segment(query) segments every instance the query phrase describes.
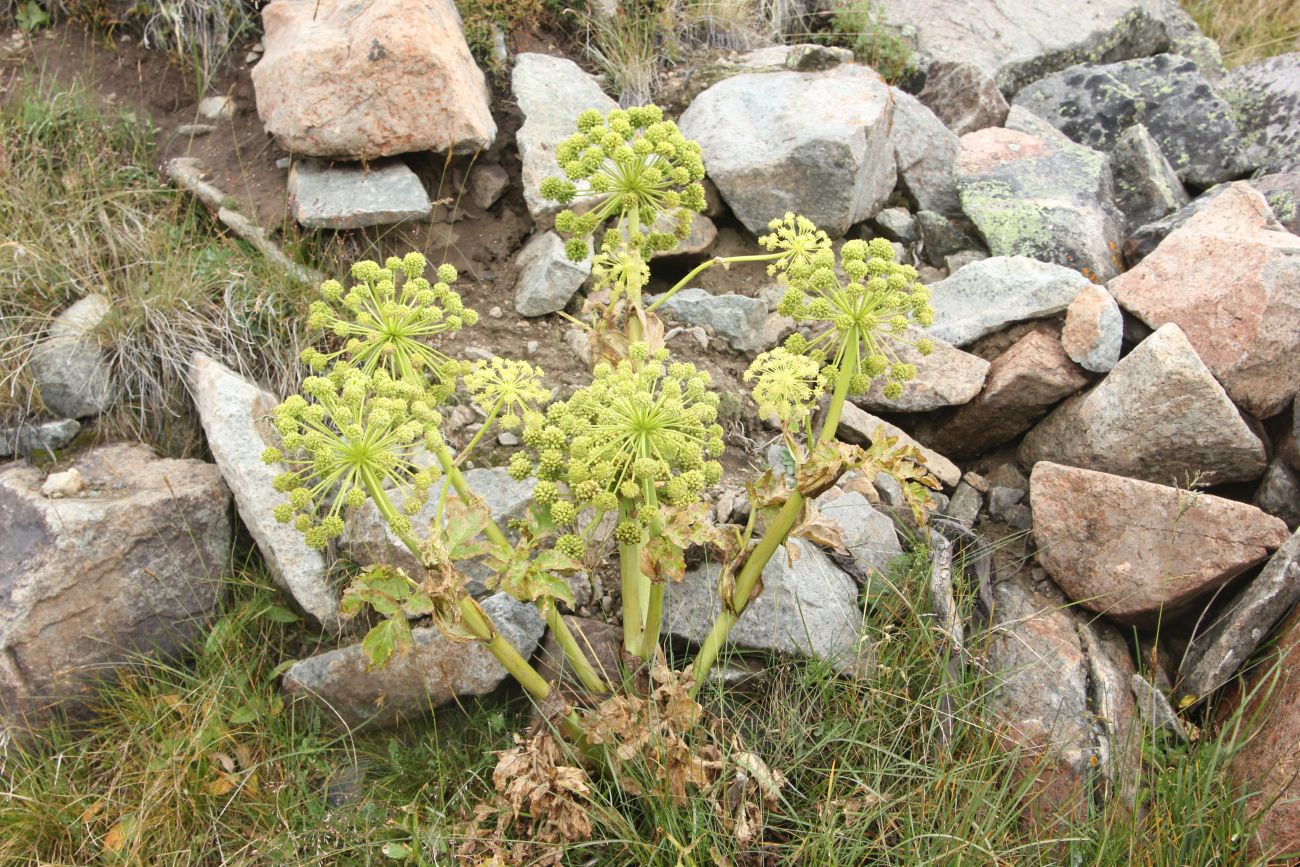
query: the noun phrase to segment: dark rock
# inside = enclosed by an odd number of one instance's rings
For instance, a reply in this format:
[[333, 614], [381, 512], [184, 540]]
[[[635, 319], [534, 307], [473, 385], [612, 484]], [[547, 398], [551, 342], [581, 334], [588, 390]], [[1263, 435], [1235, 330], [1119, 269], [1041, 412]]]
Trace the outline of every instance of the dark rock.
[[1300, 51], [1265, 59], [1234, 69], [1222, 83], [1221, 90], [1234, 109], [1245, 141], [1245, 158], [1249, 167], [1269, 172], [1300, 171]]
[[1119, 135], [1112, 153], [1112, 165], [1116, 203], [1131, 225], [1143, 225], [1163, 217], [1189, 203], [1190, 198], [1173, 168], [1165, 158], [1159, 146], [1143, 124], [1134, 124]]
[[928, 67], [924, 87], [917, 98], [930, 109], [958, 136], [984, 128], [1001, 126], [1006, 118], [1009, 106], [995, 82], [972, 63], [958, 61], [954, 62], [938, 60]]
[[970, 237], [943, 214], [921, 209], [915, 216], [921, 242], [921, 255], [924, 260], [935, 267], [945, 267], [947, 257], [960, 252], [978, 249], [980, 244]]

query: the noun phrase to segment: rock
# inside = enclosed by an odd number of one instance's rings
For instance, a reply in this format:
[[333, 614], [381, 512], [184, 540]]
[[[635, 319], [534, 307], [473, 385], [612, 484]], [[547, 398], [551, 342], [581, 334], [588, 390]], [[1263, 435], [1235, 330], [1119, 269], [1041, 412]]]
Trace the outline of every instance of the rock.
[[[744, 609], [729, 637], [728, 644], [738, 648], [820, 657], [845, 674], [856, 674], [871, 654], [863, 633], [863, 615], [858, 603], [858, 589], [853, 579], [835, 567], [815, 545], [803, 539], [791, 539], [792, 555], [779, 548], [762, 573], [763, 591]], [[718, 594], [718, 565], [711, 564], [688, 570], [682, 582], [667, 584], [664, 603], [664, 630], [671, 635], [693, 642], [703, 642], [722, 607]]]
[[973, 528], [983, 504], [983, 498], [980, 492], [966, 481], [966, 477], [972, 474], [967, 473], [957, 487], [944, 513], [948, 517], [961, 526], [968, 529]]
[[110, 314], [111, 303], [104, 295], [92, 294], [84, 297], [67, 308], [50, 323], [47, 335], [32, 348], [28, 366], [43, 403], [52, 412], [72, 418], [81, 418], [99, 414], [111, 407], [116, 399], [118, 391], [112, 370], [96, 336], [96, 331]]
[[933, 447], [954, 457], [967, 457], [982, 453], [1012, 440], [1029, 429], [1058, 402], [1085, 387], [1089, 381], [1088, 374], [1069, 358], [1055, 334], [1047, 330], [1033, 330], [993, 361], [983, 388], [971, 401], [963, 406], [948, 420], [935, 424], [932, 434], [925, 439]]
[[236, 107], [233, 97], [225, 95], [206, 97], [200, 100], [197, 107], [198, 116], [208, 120], [229, 120], [234, 118]]
[[197, 353], [192, 357], [187, 381], [214, 461], [232, 492], [239, 517], [257, 545], [275, 582], [287, 591], [302, 609], [330, 632], [339, 630], [338, 595], [326, 580], [326, 565], [321, 553], [307, 546], [301, 533], [289, 525], [277, 522], [272, 511], [285, 497], [273, 489], [273, 479], [285, 468], [265, 465], [260, 458], [266, 447], [280, 447], [279, 439], [268, 418], [279, 400], [271, 394], [213, 359]]
[[1262, 196], [1245, 184], [1234, 184], [1209, 202], [1128, 273], [1112, 281], [1109, 288], [1121, 306], [1153, 328], [1173, 321], [1185, 332], [1197, 352], [1236, 403], [1258, 418], [1267, 418], [1283, 410], [1300, 388], [1300, 238], [1278, 226]]
[[51, 473], [40, 488], [41, 495], [50, 499], [63, 498], [80, 495], [86, 488], [86, 481], [79, 471], [74, 467], [65, 471]]
[[878, 595], [885, 590], [887, 582], [881, 580], [888, 577], [893, 564], [903, 553], [893, 522], [887, 515], [877, 511], [861, 492], [849, 492], [828, 500], [824, 493], [816, 502], [816, 508], [820, 511], [822, 518], [838, 527], [843, 534], [843, 544], [849, 553], [849, 565], [837, 559], [858, 583], [875, 591], [868, 595]]
[[516, 58], [511, 80], [511, 90], [524, 120], [515, 136], [522, 167], [522, 183], [525, 202], [534, 221], [561, 210], [564, 206], [542, 198], [539, 190], [541, 182], [548, 177], [562, 174], [555, 160], [555, 150], [560, 143], [577, 132], [576, 118], [583, 110], [594, 109], [606, 114], [618, 104], [603, 92], [596, 79], [565, 58], [533, 53], [521, 53]]
[[556, 233], [548, 230], [534, 235], [517, 254], [515, 261], [518, 276], [515, 288], [515, 309], [523, 317], [537, 317], [563, 310], [591, 274], [591, 257], [579, 263], [571, 261], [566, 255], [564, 243]]
[[1177, 693], [1180, 701], [1200, 701], [1227, 683], [1265, 641], [1274, 627], [1300, 599], [1300, 532], [1296, 532], [1278, 549], [1258, 576], [1252, 580], [1211, 620], [1207, 621], [1189, 643], [1179, 668]]
[[989, 258], [988, 254], [981, 250], [960, 250], [945, 257], [944, 262], [945, 272], [941, 272], [940, 279], [945, 279], [949, 275], [959, 270], [969, 264]]
[[896, 207], [886, 209], [877, 214], [872, 221], [880, 236], [884, 237], [890, 241], [911, 244], [919, 240], [920, 236], [916, 220], [906, 208]]
[[1240, 176], [1246, 168], [1240, 157], [1241, 137], [1230, 105], [1217, 95], [1192, 60], [1175, 55], [1162, 54], [1105, 65], [1079, 64], [1032, 83], [1018, 93], [1014, 101], [1049, 121], [1075, 142], [1108, 153], [1113, 150], [1121, 133], [1134, 124], [1144, 124], [1181, 179], [1188, 184], [1202, 188]]
[[884, 205], [896, 181], [891, 124], [893, 114], [890, 90], [870, 68], [850, 63], [821, 73], [781, 72], [738, 75], [717, 83], [697, 96], [678, 122], [684, 135], [700, 143], [708, 174], [737, 218], [754, 234], [766, 233], [769, 221], [791, 211], [804, 215], [833, 236], [843, 236], [850, 226], [874, 215]]
[[[706, 215], [692, 212], [690, 234], [684, 239], [680, 240], [675, 248], [669, 251], [656, 251], [651, 254], [651, 260], [673, 256], [697, 256], [707, 252], [716, 242], [718, 233], [715, 224]], [[673, 228], [672, 221], [665, 212], [656, 221], [656, 227], [658, 231], [671, 232]]]
[[1293, 528], [1300, 524], [1300, 475], [1281, 458], [1275, 458], [1270, 464], [1255, 494], [1254, 503], [1264, 511], [1281, 519]]
[[1152, 54], [1168, 48], [1169, 35], [1161, 13], [1143, 0], [1111, 0], [1065, 5], [1049, 0], [1016, 0], [993, 7], [956, 0], [883, 0], [878, 4], [889, 26], [915, 32], [916, 63], [924, 68], [940, 60], [970, 63], [997, 83], [1003, 94], [1013, 94], [1029, 82], [1081, 61], [1107, 62]]
[[1124, 214], [1129, 224], [1135, 226], [1154, 221], [1186, 205], [1191, 200], [1179, 178], [1154, 139], [1143, 124], [1134, 124], [1119, 134], [1112, 152], [1112, 166], [1116, 204]]
[[506, 170], [499, 165], [484, 164], [475, 166], [469, 177], [469, 191], [470, 199], [476, 207], [486, 210], [492, 207], [505, 193], [509, 186], [509, 179]]
[[1060, 341], [1069, 358], [1087, 370], [1100, 373], [1109, 372], [1119, 360], [1123, 334], [1123, 317], [1117, 302], [1104, 288], [1088, 284], [1068, 306]]
[[989, 370], [989, 363], [983, 359], [957, 349], [943, 340], [933, 339], [934, 351], [928, 356], [922, 356], [914, 347], [914, 342], [924, 336], [924, 332], [914, 331], [893, 344], [899, 361], [916, 365], [917, 378], [904, 384], [903, 394], [894, 401], [884, 395], [884, 377], [876, 378], [866, 394], [853, 400], [868, 410], [890, 412], [923, 412], [948, 406], [965, 404], [977, 395], [984, 384]]
[[[1252, 816], [1262, 813], [1251, 842], [1251, 849], [1271, 863], [1286, 863], [1300, 848], [1300, 755], [1295, 748], [1300, 739], [1300, 611], [1291, 616], [1281, 630], [1274, 649], [1254, 680], [1244, 718], [1252, 722], [1253, 735], [1240, 746], [1228, 766], [1229, 775], [1241, 790], [1250, 793], [1243, 808]], [[1275, 680], [1269, 670], [1274, 662], [1278, 667]], [[1267, 856], [1279, 856], [1276, 862]]]
[[222, 580], [229, 566], [232, 536], [229, 494], [215, 466], [200, 461], [160, 459], [147, 446], [119, 444], [99, 447], [83, 453], [73, 466], [86, 487], [67, 498], [49, 499], [41, 495], [43, 473], [20, 463], [0, 472], [0, 601], [0, 726], [13, 730], [42, 721], [54, 705], [70, 701], [69, 710], [80, 713], [94, 696], [94, 684], [115, 668], [136, 662], [141, 655], [162, 659], [183, 653], [201, 640], [222, 596]]
[[1189, 742], [1186, 729], [1164, 694], [1139, 674], [1133, 673], [1131, 680], [1131, 687], [1143, 720], [1147, 727], [1154, 731], [1163, 731], [1174, 734], [1180, 742]]
[[55, 421], [51, 421], [0, 429], [0, 457], [23, 456], [40, 451], [50, 453], [67, 445], [77, 436], [81, 428], [80, 423], [73, 419], [63, 419]]
[[1013, 509], [1021, 503], [1027, 491], [1018, 487], [1010, 486], [996, 486], [991, 489], [989, 499], [989, 515], [997, 520], [1007, 521], [1011, 514]]
[[[423, 575], [425, 570], [419, 561], [390, 529], [371, 501], [349, 515], [341, 543], [342, 551], [354, 562], [363, 566], [382, 563], [399, 567], [412, 577]], [[516, 482], [503, 468], [475, 468], [464, 471], [464, 477], [472, 492], [483, 501], [495, 522], [504, 529], [510, 520], [524, 517], [536, 482], [534, 478]], [[490, 570], [476, 559], [457, 564], [466, 579], [466, 590], [471, 596], [480, 597], [488, 593], [484, 582], [491, 574]], [[442, 489], [440, 485], [431, 492], [428, 500], [420, 511], [410, 518], [418, 537], [426, 536], [440, 510]]]
[[953, 171], [959, 148], [958, 137], [928, 108], [915, 97], [896, 87], [890, 87], [894, 105], [892, 136], [898, 176], [906, 193], [916, 202], [919, 209], [954, 217], [963, 216]]
[[[412, 629], [414, 647], [407, 653], [395, 653], [386, 666], [371, 670], [359, 643], [328, 651], [294, 663], [283, 675], [282, 686], [288, 695], [305, 698], [322, 706], [328, 718], [336, 719], [350, 727], [387, 727], [422, 715], [461, 696], [480, 696], [494, 691], [509, 675], [482, 642], [451, 640], [434, 626]], [[526, 659], [532, 655], [544, 632], [545, 624], [534, 606], [519, 602], [502, 592], [483, 600], [482, 607], [500, 634]]]
[[367, 165], [325, 162], [316, 160], [295, 160], [289, 176], [288, 189], [294, 219], [302, 226], [314, 229], [350, 229], [428, 219], [432, 210], [432, 204], [420, 180], [404, 162], [396, 161]]
[[1221, 91], [1234, 110], [1243, 134], [1246, 166], [1269, 172], [1285, 172], [1300, 171], [1300, 53], [1293, 52], [1262, 60], [1236, 68], [1223, 81]]
[[1183, 482], [1203, 473], [1215, 484], [1259, 478], [1266, 466], [1264, 445], [1252, 431], [1198, 356], [1179, 327], [1171, 323], [1158, 329], [1118, 363], [1097, 386], [1064, 402], [1026, 436], [1019, 451], [1021, 463], [1028, 467], [1045, 460], [1162, 483]]
[[1034, 535], [1040, 563], [1070, 598], [1122, 624], [1150, 626], [1189, 607], [1196, 600], [1228, 583], [1287, 541], [1286, 524], [1248, 504], [1144, 481], [1041, 461], [1035, 464], [1030, 478], [1031, 507], [1035, 517]]
[[1020, 256], [996, 256], [966, 265], [950, 277], [931, 286], [934, 323], [929, 332], [934, 336], [958, 346], [965, 346], [1012, 323], [1054, 315], [1066, 310], [1073, 300], [1090, 284], [1087, 278], [1069, 268]]
[[900, 445], [913, 445], [920, 449], [927, 467], [946, 487], [955, 487], [961, 478], [961, 471], [950, 460], [938, 453], [923, 446], [899, 428], [861, 409], [850, 402], [845, 402], [836, 436], [840, 441], [862, 445], [870, 445], [878, 429], [883, 429], [885, 436], [898, 439]]
[[951, 130], [959, 136], [985, 128], [1003, 126], [1009, 107], [995, 81], [970, 62], [938, 60], [930, 65], [927, 71], [924, 87], [916, 97], [926, 106]]
[[418, 151], [467, 153], [489, 148], [496, 136], [485, 78], [472, 59], [462, 33], [459, 15], [452, 0], [380, 0], [360, 6], [343, 0], [276, 0], [262, 9], [265, 55], [251, 71], [258, 112], [266, 129], [284, 149], [298, 156], [335, 157], [366, 160]]
[[962, 206], [994, 256], [1027, 256], [1080, 270], [1098, 281], [1118, 274], [1122, 216], [1113, 203], [1112, 180], [1105, 155], [1081, 145], [1009, 130], [989, 128], [963, 136], [955, 171]]
[[943, 215], [932, 211], [923, 210], [917, 213], [917, 224], [922, 243], [921, 254], [925, 260], [936, 267], [945, 267], [948, 259], [957, 254], [979, 248], [979, 244]]
[[[623, 636], [621, 628], [600, 620], [564, 614], [563, 620], [598, 674], [608, 683], [615, 684], [622, 682], [623, 672], [622, 666]], [[563, 682], [576, 690], [584, 690], [580, 681], [572, 671], [566, 656], [553, 631], [548, 630], [541, 650], [535, 663], [538, 672], [549, 682], [554, 684]]]
[[1170, 38], [1169, 52], [1192, 60], [1207, 80], [1213, 84], [1221, 81], [1226, 72], [1218, 43], [1203, 34], [1194, 20], [1183, 8], [1177, 0], [1162, 0], [1162, 13]]
[[753, 352], [767, 347], [763, 329], [767, 318], [767, 304], [760, 299], [734, 294], [713, 295], [700, 288], [690, 287], [679, 291], [662, 305], [663, 312], [682, 323], [710, 328], [739, 352]]
[[198, 137], [207, 135], [217, 130], [214, 124], [181, 124], [176, 129], [177, 136], [192, 137]]

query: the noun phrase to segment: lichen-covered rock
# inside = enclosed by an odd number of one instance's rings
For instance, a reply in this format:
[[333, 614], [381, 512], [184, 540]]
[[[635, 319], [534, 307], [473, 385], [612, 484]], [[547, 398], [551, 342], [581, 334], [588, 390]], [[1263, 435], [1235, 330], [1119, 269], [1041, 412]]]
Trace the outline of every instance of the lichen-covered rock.
[[1122, 132], [1117, 139], [1112, 154], [1112, 166], [1116, 203], [1131, 225], [1139, 226], [1161, 218], [1187, 204], [1191, 200], [1178, 176], [1145, 126], [1139, 123], [1131, 126]]
[[595, 109], [604, 114], [617, 107], [617, 103], [603, 92], [597, 79], [566, 58], [534, 53], [521, 53], [516, 57], [511, 80], [511, 92], [524, 120], [516, 135], [516, 143], [522, 165], [521, 178], [525, 202], [534, 221], [558, 211], [564, 206], [541, 197], [540, 183], [547, 177], [561, 173], [555, 159], [555, 151], [559, 144], [576, 132], [576, 118], [585, 109]]
[[337, 157], [366, 160], [409, 152], [428, 151], [464, 153], [489, 148], [496, 136], [485, 78], [470, 55], [456, 7], [451, 0], [379, 0], [361, 5], [345, 0], [275, 0], [262, 10], [264, 55], [251, 71], [258, 111], [267, 130], [285, 150], [300, 156]]
[[[359, 643], [321, 653], [293, 664], [283, 675], [282, 685], [287, 694], [311, 700], [322, 707], [327, 718], [336, 719], [350, 727], [385, 727], [418, 717], [461, 696], [481, 696], [494, 691], [509, 675], [482, 642], [453, 640], [434, 627], [413, 628], [413, 647], [407, 652], [396, 652], [385, 666], [372, 670]], [[483, 601], [482, 607], [497, 630], [526, 660], [534, 653], [546, 626], [534, 606], [522, 603], [501, 592]]]
[[1110, 293], [1101, 287], [1091, 284], [1081, 290], [1066, 310], [1065, 322], [1061, 334], [1061, 344], [1069, 358], [1087, 370], [1100, 373], [1109, 372], [1119, 360], [1123, 335], [1123, 318], [1118, 304]]
[[958, 138], [935, 114], [915, 97], [897, 88], [889, 88], [894, 104], [892, 135], [898, 174], [904, 189], [917, 204], [918, 209], [936, 212], [949, 217], [961, 217], [962, 211], [953, 171], [959, 147]]
[[1111, 175], [1104, 155], [1086, 147], [1058, 139], [1040, 137], [1006, 129], [989, 128], [963, 136], [956, 166], [957, 183], [963, 208], [995, 256], [1025, 256], [1073, 268], [1095, 279], [1106, 279], [1118, 273], [1122, 217], [1112, 200]]
[[537, 317], [563, 310], [591, 274], [591, 257], [575, 263], [566, 256], [564, 241], [555, 232], [548, 230], [534, 235], [516, 255], [515, 265], [517, 272], [515, 291], [515, 309], [523, 317]]
[[895, 184], [896, 174], [891, 127], [893, 112], [890, 90], [873, 70], [853, 63], [822, 72], [783, 72], [742, 74], [723, 80], [701, 93], [682, 115], [679, 124], [684, 135], [699, 142], [708, 174], [737, 218], [754, 234], [766, 232], [769, 222], [789, 211], [804, 215], [833, 236], [842, 236], [853, 224], [871, 217], [883, 206]]
[[1249, 167], [1269, 172], [1300, 171], [1300, 52], [1292, 52], [1235, 68], [1222, 83], [1221, 90], [1234, 109], [1245, 140], [1245, 161]]
[[901, 396], [896, 399], [887, 398], [884, 393], [884, 378], [876, 378], [866, 394], [853, 400], [871, 411], [898, 412], [921, 412], [967, 403], [978, 393], [984, 384], [990, 363], [977, 356], [959, 350], [942, 340], [931, 338], [934, 348], [930, 355], [922, 356], [914, 347], [915, 341], [925, 336], [924, 332], [914, 331], [894, 345], [899, 361], [915, 365], [917, 370], [916, 378], [906, 383]]
[[932, 111], [944, 124], [958, 136], [985, 128], [1002, 126], [1010, 107], [995, 81], [970, 62], [938, 60], [927, 68], [924, 87], [917, 96], [918, 100]]
[[75, 419], [99, 414], [111, 407], [116, 399], [118, 390], [111, 368], [94, 332], [110, 314], [111, 302], [104, 295], [92, 294], [82, 298], [63, 311], [50, 323], [47, 335], [32, 347], [28, 367], [44, 405], [53, 412]]
[[328, 163], [316, 160], [296, 161], [289, 175], [288, 189], [293, 217], [303, 227], [318, 229], [349, 229], [426, 219], [433, 209], [428, 195], [416, 174], [401, 161], [373, 164]]
[[1289, 532], [1283, 522], [1248, 504], [1144, 481], [1042, 461], [1034, 465], [1030, 480], [1030, 497], [1034, 520], [1034, 537], [1040, 562], [1069, 598], [1122, 624], [1154, 625], [1162, 615], [1173, 616], [1263, 560], [1286, 541]]
[[1028, 467], [1045, 460], [1161, 483], [1185, 483], [1196, 476], [1213, 483], [1258, 479], [1266, 468], [1265, 446], [1247, 424], [1176, 324], [1161, 326], [1119, 362], [1097, 386], [1067, 400], [1026, 435], [1019, 452], [1020, 462]]
[[1111, 153], [1123, 131], [1137, 122], [1145, 125], [1183, 182], [1202, 188], [1237, 177], [1247, 168], [1241, 157], [1241, 137], [1230, 105], [1216, 94], [1193, 61], [1176, 55], [1165, 54], [1104, 65], [1080, 64], [1029, 84], [1013, 101], [1043, 117], [1075, 141], [1099, 151]]
[[948, 278], [931, 285], [934, 321], [930, 334], [958, 346], [965, 346], [1012, 323], [1049, 316], [1065, 311], [1082, 290], [1091, 285], [1086, 277], [1069, 268], [1021, 256], [996, 256], [969, 264]]
[[1129, 272], [1111, 281], [1108, 287], [1120, 305], [1153, 328], [1172, 322], [1179, 326], [1199, 355], [1235, 402], [1258, 418], [1268, 418], [1284, 409], [1300, 388], [1300, 238], [1278, 226], [1261, 194], [1240, 182], [1221, 192]]
[[0, 471], [0, 624], [0, 729], [21, 729], [45, 719], [53, 706], [66, 702], [70, 711], [82, 711], [93, 694], [93, 684], [113, 670], [146, 656], [159, 659], [186, 652], [201, 637], [220, 600], [231, 549], [230, 495], [216, 467], [200, 461], [160, 459], [147, 445], [125, 444], [99, 447], [83, 454], [74, 465], [81, 483], [64, 497], [48, 498], [42, 493], [44, 473], [21, 463]]

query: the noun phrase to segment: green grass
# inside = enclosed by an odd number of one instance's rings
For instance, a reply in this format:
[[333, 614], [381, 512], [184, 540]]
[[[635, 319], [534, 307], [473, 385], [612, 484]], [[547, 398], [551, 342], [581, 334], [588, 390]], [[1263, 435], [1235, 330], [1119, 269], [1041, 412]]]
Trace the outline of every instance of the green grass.
[[1183, 6], [1205, 34], [1219, 43], [1225, 62], [1230, 68], [1275, 55], [1300, 51], [1300, 5], [1292, 0], [1181, 0]]
[[112, 313], [97, 335], [126, 395], [121, 408], [100, 423], [103, 432], [134, 435], [179, 455], [192, 452], [199, 443], [183, 381], [191, 352], [203, 351], [278, 387], [296, 381], [296, 358], [309, 291], [292, 283], [243, 243], [221, 236], [206, 213], [187, 196], [160, 185], [154, 173], [154, 135], [146, 119], [101, 108], [86, 90], [37, 84], [11, 97], [0, 109], [0, 153], [9, 155], [0, 177], [0, 424], [10, 424], [37, 417], [42, 407], [25, 368], [29, 351], [51, 317], [85, 294], [103, 293], [112, 301]]

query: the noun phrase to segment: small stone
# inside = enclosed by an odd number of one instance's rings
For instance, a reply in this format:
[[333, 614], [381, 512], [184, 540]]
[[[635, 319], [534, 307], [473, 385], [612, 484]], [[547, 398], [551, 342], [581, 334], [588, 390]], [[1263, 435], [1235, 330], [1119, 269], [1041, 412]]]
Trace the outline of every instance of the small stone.
[[183, 124], [178, 126], [176, 132], [178, 136], [198, 137], [207, 135], [215, 131], [216, 127], [210, 124]]
[[917, 213], [916, 220], [921, 242], [921, 255], [927, 262], [936, 267], [944, 267], [947, 258], [961, 252], [978, 249], [979, 244], [943, 215], [932, 211], [922, 210]]
[[200, 117], [210, 120], [232, 120], [235, 114], [236, 106], [233, 97], [226, 95], [224, 96], [212, 96], [204, 98], [198, 103], [197, 111]]
[[[679, 240], [673, 249], [666, 251], [656, 251], [651, 254], [651, 260], [674, 256], [699, 256], [711, 249], [716, 241], [718, 233], [715, 224], [707, 216], [697, 213], [691, 213], [691, 228], [687, 238]], [[662, 214], [655, 225], [657, 231], [671, 232], [673, 228], [671, 221], [667, 214]]]
[[978, 490], [966, 482], [963, 476], [963, 481], [959, 483], [944, 513], [960, 525], [968, 529], [973, 527], [983, 505], [983, 498]]
[[942, 275], [939, 279], [944, 279], [969, 264], [989, 258], [988, 254], [983, 250], [974, 249], [970, 250], [960, 250], [945, 257], [944, 264], [947, 273]]
[[892, 241], [908, 244], [914, 243], [920, 239], [919, 233], [915, 218], [906, 208], [896, 207], [883, 210], [874, 217], [872, 222], [882, 237]]
[[1124, 624], [1150, 626], [1163, 616], [1171, 617], [1264, 559], [1287, 540], [1286, 524], [1248, 504], [1120, 476], [1040, 461], [1032, 470], [1030, 495], [1039, 561], [1065, 593], [1084, 607]]
[[934, 323], [930, 330], [931, 334], [956, 346], [965, 346], [1012, 323], [1054, 315], [1066, 310], [1070, 304], [1089, 283], [1088, 279], [1069, 268], [1020, 256], [1010, 257], [996, 256], [969, 264], [948, 278], [931, 286]]
[[1264, 511], [1281, 519], [1293, 528], [1300, 525], [1300, 475], [1281, 458], [1275, 458], [1270, 464], [1255, 494], [1254, 503]]
[[508, 189], [509, 181], [506, 171], [500, 165], [482, 164], [474, 167], [469, 177], [469, 187], [470, 199], [475, 206], [483, 210], [491, 208]]
[[1126, 217], [1130, 225], [1141, 225], [1161, 218], [1189, 203], [1190, 198], [1173, 168], [1165, 158], [1159, 146], [1143, 124], [1135, 124], [1122, 132], [1116, 141], [1112, 155], [1112, 165], [1116, 204]]
[[1009, 110], [1009, 105], [994, 81], [973, 64], [966, 62], [935, 61], [927, 70], [925, 84], [917, 98], [928, 107], [958, 136], [984, 128], [1002, 126]]
[[1147, 727], [1154, 731], [1163, 731], [1173, 734], [1181, 742], [1188, 743], [1188, 735], [1185, 727], [1174, 711], [1167, 697], [1139, 674], [1134, 673], [1130, 682], [1138, 708]]
[[843, 559], [836, 559], [861, 586], [868, 587], [868, 596], [877, 596], [884, 592], [891, 567], [903, 553], [893, 522], [889, 517], [874, 509], [863, 493], [849, 492], [828, 501], [824, 493], [815, 504], [823, 519], [838, 527], [843, 534], [843, 544], [849, 553], [849, 563], [845, 564]]
[[81, 429], [81, 424], [72, 418], [15, 427], [0, 429], [0, 457], [23, 456], [42, 451], [50, 453], [67, 445], [77, 436]]
[[318, 229], [348, 229], [428, 219], [432, 205], [422, 183], [412, 170], [400, 161], [366, 165], [324, 162], [316, 160], [298, 160], [290, 171], [288, 188], [293, 216], [301, 226]]
[[526, 345], [526, 350], [528, 354], [532, 355], [537, 353], [540, 347], [539, 341], [530, 339]]
[[509, 447], [519, 446], [521, 440], [516, 434], [506, 431], [499, 434], [496, 439], [499, 445]]
[[244, 64], [250, 66], [256, 63], [262, 56], [260, 52], [255, 52], [249, 51], [244, 56]]
[[1026, 493], [1024, 489], [1016, 487], [997, 486], [992, 488], [989, 495], [989, 515], [997, 520], [1007, 521], [1012, 509], [1021, 503]]
[[[586, 330], [576, 328], [572, 328], [565, 331], [563, 338], [565, 343], [579, 360], [586, 364], [591, 364], [590, 336]], [[707, 336], [704, 343], [707, 349]]]
[[1021, 470], [1016, 462], [1012, 460], [996, 465], [987, 475], [987, 481], [991, 487], [1007, 487], [1027, 492], [1029, 485], [1028, 477]]
[[64, 471], [49, 474], [41, 487], [41, 494], [47, 498], [53, 499], [79, 496], [86, 488], [86, 481], [79, 471], [74, 467]]
[[515, 309], [521, 315], [527, 317], [541, 316], [563, 310], [591, 274], [591, 256], [580, 262], [573, 262], [566, 255], [564, 242], [554, 231], [545, 231], [533, 236], [516, 256], [515, 264], [518, 274], [515, 290]]
[[968, 471], [962, 476], [962, 481], [969, 485], [981, 494], [987, 494], [991, 487], [988, 479], [984, 476], [973, 471]]
[[1087, 370], [1100, 373], [1109, 372], [1119, 360], [1123, 334], [1123, 318], [1119, 307], [1112, 295], [1100, 286], [1090, 285], [1083, 288], [1067, 308], [1064, 326], [1061, 333], [1061, 344], [1069, 358]]
[[990, 366], [984, 359], [957, 349], [942, 340], [932, 338], [933, 353], [923, 357], [915, 348], [914, 343], [926, 335], [915, 329], [893, 345], [900, 362], [916, 365], [916, 378], [903, 384], [903, 394], [897, 399], [887, 398], [884, 393], [885, 378], [881, 377], [874, 380], [866, 394], [852, 399], [867, 410], [890, 412], [924, 412], [948, 406], [965, 404], [979, 393], [985, 382]]
[[710, 328], [739, 352], [753, 352], [765, 348], [764, 331], [767, 315], [767, 304], [760, 299], [734, 294], [713, 295], [702, 288], [692, 287], [678, 291], [662, 305], [663, 313], [688, 325]]
[[861, 409], [847, 401], [843, 407], [836, 437], [845, 443], [869, 445], [878, 430], [882, 430], [885, 436], [898, 439], [900, 445], [913, 445], [919, 449], [928, 470], [932, 473], [947, 487], [955, 487], [961, 479], [961, 471], [949, 460], [938, 453], [923, 446], [899, 428]]
[[32, 349], [29, 361], [29, 368], [43, 403], [51, 411], [70, 418], [89, 417], [103, 412], [115, 403], [118, 391], [110, 365], [96, 337], [96, 331], [111, 313], [111, 303], [104, 295], [92, 294], [80, 299], [61, 313], [50, 323], [47, 334]]
[[1022, 503], [1009, 507], [1004, 516], [1004, 520], [1012, 530], [1023, 532], [1031, 530], [1033, 526], [1033, 513], [1029, 507]]
[[504, 312], [500, 306], [494, 305], [488, 312], [489, 317], [496, 319], [500, 319], [504, 316]]

